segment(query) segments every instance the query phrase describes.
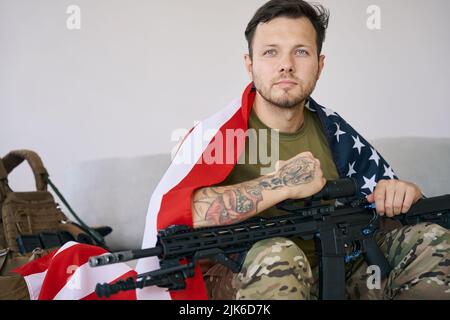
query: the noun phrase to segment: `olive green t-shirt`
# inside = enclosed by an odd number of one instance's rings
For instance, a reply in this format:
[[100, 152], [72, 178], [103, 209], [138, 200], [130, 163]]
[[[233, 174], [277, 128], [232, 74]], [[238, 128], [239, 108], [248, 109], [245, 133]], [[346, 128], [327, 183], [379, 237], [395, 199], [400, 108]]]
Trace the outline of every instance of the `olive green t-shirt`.
[[[300, 153], [308, 151], [312, 153], [316, 158], [320, 160], [322, 170], [326, 180], [335, 180], [339, 178], [338, 174], [327, 139], [323, 131], [318, 115], [305, 107], [304, 110], [304, 124], [296, 133], [288, 133], [278, 132], [278, 139], [272, 139], [272, 133], [270, 128], [265, 125], [257, 116], [254, 110], [251, 111], [248, 124], [249, 132], [247, 137], [245, 151], [241, 156], [234, 168], [225, 180], [218, 185], [224, 186], [236, 184], [255, 179], [264, 174], [275, 171], [269, 169], [274, 167], [276, 160], [289, 160]], [[299, 238], [292, 239], [304, 252], [308, 258], [312, 268], [316, 267], [318, 260], [315, 251], [314, 240], [303, 240]], [[267, 217], [287, 214], [285, 211], [279, 210], [274, 206], [258, 214]], [[272, 143], [279, 145], [279, 159], [270, 160], [272, 153]], [[261, 168], [265, 168], [269, 172], [262, 173]], [[277, 137], [275, 133], [273, 137]]]

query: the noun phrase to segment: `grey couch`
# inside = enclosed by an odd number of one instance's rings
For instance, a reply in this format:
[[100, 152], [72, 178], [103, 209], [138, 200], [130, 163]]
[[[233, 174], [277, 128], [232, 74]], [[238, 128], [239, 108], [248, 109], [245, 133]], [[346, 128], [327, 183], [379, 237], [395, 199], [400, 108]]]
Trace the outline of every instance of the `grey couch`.
[[[107, 237], [107, 242], [114, 251], [129, 248], [140, 248], [144, 229], [144, 224], [150, 198], [153, 190], [169, 165], [170, 161], [170, 154], [161, 154], [132, 158], [108, 159], [79, 163], [69, 168], [66, 177], [67, 189], [63, 191], [70, 204], [88, 225], [110, 225], [114, 230], [112, 234]], [[416, 182], [427, 196], [432, 196], [450, 193], [450, 138], [390, 138], [370, 141], [373, 145], [386, 159], [391, 165], [395, 172], [401, 179]]]

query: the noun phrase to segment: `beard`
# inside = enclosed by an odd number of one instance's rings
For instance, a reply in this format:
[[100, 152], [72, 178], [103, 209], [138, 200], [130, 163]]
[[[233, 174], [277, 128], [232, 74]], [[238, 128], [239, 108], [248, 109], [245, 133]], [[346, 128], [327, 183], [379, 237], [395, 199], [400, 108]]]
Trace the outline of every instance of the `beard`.
[[295, 88], [291, 89], [280, 89], [281, 94], [275, 93], [274, 84], [270, 87], [263, 84], [257, 76], [254, 76], [254, 83], [257, 91], [264, 100], [277, 107], [283, 109], [293, 109], [297, 107], [301, 107], [312, 93], [316, 85], [316, 81], [314, 81], [304, 87], [302, 82], [296, 79], [295, 81], [299, 84]]

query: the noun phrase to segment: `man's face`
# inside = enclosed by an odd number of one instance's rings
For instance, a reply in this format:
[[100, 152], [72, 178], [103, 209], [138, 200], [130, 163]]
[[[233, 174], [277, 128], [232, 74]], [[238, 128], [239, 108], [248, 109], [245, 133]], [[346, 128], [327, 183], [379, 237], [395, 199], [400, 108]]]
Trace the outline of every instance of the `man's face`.
[[267, 101], [281, 108], [293, 108], [300, 105], [313, 91], [324, 65], [324, 56], [317, 57], [316, 31], [308, 18], [294, 18], [279, 17], [267, 23], [260, 23], [256, 30], [253, 41], [253, 61], [247, 54], [245, 58], [246, 68], [259, 94]]

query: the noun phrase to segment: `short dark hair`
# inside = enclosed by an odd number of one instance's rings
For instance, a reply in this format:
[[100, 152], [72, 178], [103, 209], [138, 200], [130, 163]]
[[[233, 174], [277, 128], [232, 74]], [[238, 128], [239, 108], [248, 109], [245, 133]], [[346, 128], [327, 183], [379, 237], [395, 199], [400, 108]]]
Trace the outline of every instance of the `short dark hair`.
[[261, 23], [266, 23], [278, 17], [300, 18], [305, 17], [309, 19], [316, 31], [316, 40], [318, 52], [318, 55], [320, 55], [325, 37], [326, 30], [328, 26], [329, 18], [329, 12], [326, 8], [319, 4], [311, 4], [302, 0], [270, 0], [260, 8], [257, 11], [247, 26], [245, 32], [245, 36], [247, 40], [249, 49], [249, 53], [251, 60], [253, 57], [253, 52], [252, 48], [253, 40], [257, 26]]

